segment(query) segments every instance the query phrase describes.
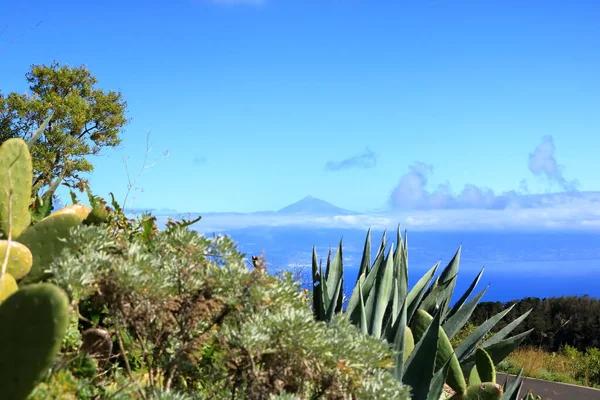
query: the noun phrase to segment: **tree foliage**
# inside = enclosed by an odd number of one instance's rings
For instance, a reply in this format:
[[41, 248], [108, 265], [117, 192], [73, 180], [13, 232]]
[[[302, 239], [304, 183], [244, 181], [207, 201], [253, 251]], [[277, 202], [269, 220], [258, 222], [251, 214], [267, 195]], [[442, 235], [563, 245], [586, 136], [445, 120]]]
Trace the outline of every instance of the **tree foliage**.
[[534, 328], [534, 330], [524, 343], [536, 346], [541, 345], [545, 350], [556, 351], [566, 344], [583, 351], [591, 347], [600, 348], [600, 338], [597, 334], [600, 330], [600, 300], [587, 296], [568, 296], [541, 299], [532, 297], [506, 303], [496, 302], [482, 302], [475, 310], [470, 320], [474, 324], [480, 324], [488, 318], [513, 303], [517, 303], [504, 321], [497, 325], [497, 329], [501, 329], [505, 325], [528, 309], [534, 309], [528, 318], [515, 329], [515, 334]]
[[110, 90], [105, 91], [97, 87], [97, 80], [85, 66], [71, 67], [54, 62], [50, 65], [32, 65], [26, 77], [30, 92], [24, 93], [11, 92], [5, 95], [0, 93], [0, 144], [10, 138], [19, 137], [27, 140], [52, 111], [53, 117], [40, 138], [31, 150], [34, 170], [34, 193], [51, 183], [54, 178], [64, 173], [64, 184], [83, 190], [87, 185], [87, 180], [81, 175], [94, 169], [87, 156], [96, 155], [104, 148], [117, 146], [121, 141], [120, 134], [127, 121], [125, 116], [126, 104], [120, 92]]

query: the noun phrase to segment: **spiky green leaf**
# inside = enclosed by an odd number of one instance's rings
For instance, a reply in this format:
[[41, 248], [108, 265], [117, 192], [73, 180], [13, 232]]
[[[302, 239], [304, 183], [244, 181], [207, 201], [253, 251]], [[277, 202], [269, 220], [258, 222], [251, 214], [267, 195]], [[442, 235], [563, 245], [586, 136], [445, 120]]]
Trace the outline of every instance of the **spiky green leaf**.
[[371, 263], [371, 228], [369, 228], [367, 232], [367, 236], [366, 237], [360, 266], [359, 271], [357, 278], [357, 283], [360, 277], [363, 273], [364, 275], [368, 274]]
[[517, 326], [521, 324], [524, 319], [530, 314], [533, 309], [531, 309], [526, 312], [507, 325], [499, 331], [489, 339], [483, 343], [482, 343], [481, 347], [485, 348], [499, 342], [511, 333]]
[[477, 345], [490, 330], [507, 314], [511, 311], [514, 306], [514, 303], [513, 305], [490, 318], [479, 326], [466, 338], [460, 343], [455, 352], [460, 362], [471, 354]]
[[402, 382], [412, 387], [412, 400], [427, 400], [434, 374], [437, 350], [437, 344], [439, 335], [440, 317], [440, 311], [435, 313], [434, 318], [421, 339], [416, 345], [405, 365], [405, 370]]
[[389, 303], [392, 290], [393, 276], [393, 244], [389, 252], [384, 268], [381, 269], [375, 286], [375, 296], [373, 306], [373, 312], [371, 316], [370, 329], [371, 334], [376, 337], [380, 337], [382, 332], [382, 327], [384, 315]]
[[407, 296], [406, 302], [408, 302], [407, 315], [409, 321], [410, 321], [414, 313], [419, 306], [423, 297], [427, 287], [431, 281], [438, 268], [440, 263], [439, 262], [425, 273], [410, 291]]
[[464, 304], [473, 292], [478, 283], [479, 282], [484, 271], [484, 268], [482, 268], [469, 287], [463, 294], [461, 297], [447, 314], [446, 316], [446, 320], [450, 319], [450, 318], [460, 310]]
[[449, 338], [452, 339], [457, 332], [461, 330], [468, 321], [474, 310], [485, 293], [489, 287], [489, 286], [481, 291], [462, 307], [454, 314], [446, 320], [446, 321], [443, 325], [444, 330]]
[[523, 369], [521, 368], [518, 373], [514, 380], [509, 384], [504, 383], [504, 393], [500, 399], [501, 400], [517, 400], [523, 383], [522, 376]]

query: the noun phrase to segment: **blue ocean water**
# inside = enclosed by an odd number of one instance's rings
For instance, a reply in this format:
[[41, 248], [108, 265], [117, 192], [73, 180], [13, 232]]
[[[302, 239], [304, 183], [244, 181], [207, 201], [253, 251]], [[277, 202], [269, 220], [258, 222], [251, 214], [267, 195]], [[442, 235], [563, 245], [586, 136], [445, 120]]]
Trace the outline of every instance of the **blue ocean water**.
[[[458, 297], [470, 284], [483, 266], [485, 270], [478, 286], [479, 291], [489, 284], [489, 288], [481, 301], [506, 301], [528, 297], [537, 297], [541, 298], [574, 295], [587, 295], [600, 298], [600, 235], [588, 233], [563, 233], [553, 232], [535, 233], [485, 232], [409, 232], [408, 238], [409, 270], [409, 283], [410, 287], [430, 268], [440, 260], [442, 268], [447, 264], [462, 243], [460, 271], [455, 293]], [[339, 242], [343, 236], [343, 256], [345, 272], [345, 290], [350, 291], [356, 281], [358, 266], [361, 260], [366, 231], [337, 229], [314, 229], [294, 227], [255, 227], [226, 232], [238, 243], [240, 250], [248, 255], [258, 255], [264, 252], [271, 270], [301, 270], [309, 280], [313, 244], [317, 249], [318, 257], [325, 261], [330, 247], [334, 253]], [[380, 242], [382, 232], [372, 231], [372, 258]], [[396, 243], [396, 232], [387, 232], [388, 246], [392, 242]]]

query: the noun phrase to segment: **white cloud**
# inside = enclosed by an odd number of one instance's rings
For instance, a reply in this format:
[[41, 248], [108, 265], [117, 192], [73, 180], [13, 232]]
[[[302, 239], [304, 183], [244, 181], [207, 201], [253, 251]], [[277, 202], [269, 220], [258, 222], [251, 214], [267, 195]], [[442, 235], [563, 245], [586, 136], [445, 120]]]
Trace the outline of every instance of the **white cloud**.
[[498, 230], [519, 231], [535, 231], [558, 230], [600, 232], [600, 192], [584, 192], [572, 196], [560, 195], [548, 195], [546, 200], [540, 198], [535, 207], [519, 207], [500, 209], [450, 209], [394, 211], [371, 214], [332, 216], [258, 214], [204, 214], [202, 220], [193, 227], [202, 232], [213, 232], [260, 226], [299, 226], [312, 227], [316, 229], [329, 228], [365, 230], [370, 227], [374, 229], [395, 229], [399, 223], [402, 228], [415, 231], [494, 231]]

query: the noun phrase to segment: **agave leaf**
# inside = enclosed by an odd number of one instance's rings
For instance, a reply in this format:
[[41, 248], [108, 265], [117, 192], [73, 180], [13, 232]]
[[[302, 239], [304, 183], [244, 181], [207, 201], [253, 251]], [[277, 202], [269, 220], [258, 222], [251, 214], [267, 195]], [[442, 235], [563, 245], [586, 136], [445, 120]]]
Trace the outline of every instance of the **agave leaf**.
[[456, 334], [468, 321], [479, 302], [489, 287], [489, 286], [485, 288], [475, 296], [467, 303], [456, 312], [456, 313], [449, 317], [443, 325], [444, 330], [449, 338], [452, 339]]
[[375, 290], [374, 294], [375, 294], [372, 317], [370, 324], [370, 331], [373, 336], [379, 338], [381, 335], [384, 315], [389, 303], [390, 297], [392, 291], [393, 275], [393, 244], [389, 252], [384, 268], [380, 270], [379, 276], [376, 282]]
[[382, 327], [382, 338], [387, 338], [390, 330], [394, 324], [398, 316], [400, 304], [400, 299], [398, 298], [397, 287], [397, 277], [393, 275], [392, 280], [392, 288], [389, 301], [384, 316]]
[[429, 295], [434, 289], [438, 287], [439, 283], [439, 279], [440, 277], [438, 275], [429, 288], [425, 295], [425, 298], [429, 296]]
[[328, 307], [325, 321], [329, 322], [330, 321], [331, 321], [334, 315], [337, 308], [339, 301], [337, 300], [341, 300], [341, 296], [342, 280], [338, 280], [337, 286], [332, 298], [331, 302], [330, 302]]
[[529, 330], [500, 341], [494, 344], [487, 346], [485, 349], [492, 359], [495, 365], [499, 363], [503, 360], [516, 348], [529, 336], [534, 329]]
[[448, 281], [457, 275], [459, 267], [460, 256], [461, 252], [462, 245], [460, 245], [457, 250], [455, 254], [446, 267], [442, 271], [440, 275], [440, 284]]
[[383, 234], [381, 243], [377, 253], [372, 267], [367, 275], [363, 289], [364, 290], [363, 295], [370, 292], [377, 278], [378, 272], [384, 262], [385, 258], [385, 251], [387, 244], [385, 231]]
[[63, 168], [63, 169], [58, 177], [53, 181], [48, 189], [42, 196], [42, 200], [45, 201], [50, 200], [51, 202], [51, 199], [57, 189], [64, 178], [66, 174], [66, 168]]
[[401, 235], [400, 226], [398, 226], [397, 235], [397, 246], [396, 250], [394, 254], [394, 263], [395, 275], [397, 279], [398, 287], [398, 293], [399, 297], [403, 299], [407, 296], [408, 292], [408, 264], [407, 249]]
[[375, 305], [376, 297], [376, 291], [374, 288], [368, 295], [365, 304], [365, 311], [366, 317], [368, 324], [368, 333], [372, 335], [373, 331], [372, 330], [372, 323]]
[[392, 348], [396, 352], [394, 375], [397, 380], [401, 381], [404, 374], [405, 346], [405, 339], [407, 320], [406, 307], [407, 305], [405, 301], [401, 308], [399, 317], [391, 330], [392, 340], [388, 341], [393, 344]]
[[448, 298], [448, 293], [455, 278], [454, 278], [446, 282], [444, 282], [433, 288], [421, 303], [420, 308], [426, 311], [430, 314], [432, 314], [433, 310], [440, 307], [444, 301]]
[[363, 286], [366, 279], [365, 274], [361, 274], [358, 279], [358, 281], [354, 288], [353, 288], [351, 296], [347, 306], [345, 312], [351, 322], [356, 325], [360, 322], [361, 316], [361, 312], [355, 307], [351, 307], [352, 303], [359, 305], [359, 301], [355, 299], [363, 298], [363, 309], [364, 307], [364, 297], [363, 293], [365, 293]]
[[428, 395], [427, 400], [439, 400], [442, 394], [444, 386], [445, 381], [446, 381], [451, 361], [451, 357], [434, 375], [432, 380], [430, 384], [429, 394]]
[[[55, 192], [60, 184], [64, 178], [66, 174], [67, 169], [63, 168], [59, 176], [53, 181], [48, 189], [41, 197], [37, 193], [34, 205], [30, 211], [32, 216], [32, 222], [37, 223], [42, 219], [50, 215], [53, 209], [52, 198]], [[33, 191], [38, 189], [32, 189]]]
[[321, 276], [322, 268], [318, 265], [317, 260], [316, 248], [317, 247], [313, 246], [312, 263], [313, 285], [313, 309], [317, 320], [321, 320], [325, 317], [323, 299], [321, 291], [321, 280], [322, 282]]
[[341, 290], [337, 296], [336, 294], [338, 287], [343, 287], [343, 263], [342, 240], [340, 240], [337, 251], [332, 261], [330, 263], [328, 257], [327, 280], [328, 295], [336, 311], [341, 311], [342, 303]]
[[430, 270], [426, 272], [410, 291], [407, 296], [406, 301], [408, 302], [407, 315], [408, 320], [410, 321], [414, 313], [419, 306], [425, 292], [427, 286], [431, 280], [438, 268], [440, 263], [435, 264]]
[[360, 277], [363, 273], [364, 275], [368, 274], [370, 266], [371, 252], [371, 228], [369, 228], [367, 234], [365, 241], [360, 267], [357, 278], [357, 283]]
[[517, 400], [519, 396], [523, 381], [521, 378], [523, 370], [523, 368], [521, 368], [513, 381], [508, 385], [504, 384], [504, 393], [500, 399], [501, 400]]
[[362, 333], [366, 335], [367, 333], [368, 335], [368, 325], [367, 321], [366, 314], [363, 297], [362, 292], [361, 283], [359, 280], [358, 284], [359, 290], [359, 310], [361, 319], [360, 320], [359, 327]]
[[322, 268], [322, 264], [320, 264], [319, 267], [320, 289], [322, 307], [319, 315], [321, 321], [325, 320], [326, 316], [326, 312], [330, 305], [331, 301], [329, 297], [328, 292], [327, 282], [324, 276]]
[[391, 316], [390, 321], [392, 326], [394, 324], [397, 318], [400, 311], [400, 300], [401, 298], [399, 294], [399, 286], [398, 279], [394, 278], [396, 279], [393, 279], [392, 300], [391, 309]]
[[481, 347], [485, 348], [499, 342], [503, 339], [509, 334], [531, 313], [532, 309], [529, 310], [522, 315], [507, 325], [499, 331], [493, 336], [482, 344]]
[[43, 133], [43, 132], [47, 127], [52, 118], [54, 112], [50, 111], [49, 115], [47, 116], [43, 122], [29, 140], [26, 141], [27, 145], [30, 150], [35, 143]]
[[330, 247], [329, 249], [328, 254], [326, 262], [325, 277], [328, 281], [329, 283], [329, 276], [331, 263], [332, 251]]
[[412, 390], [412, 400], [427, 400], [432, 380], [433, 380], [437, 349], [440, 321], [440, 311], [435, 313], [434, 318], [421, 339], [416, 345], [405, 365], [405, 370], [402, 381], [405, 384], [411, 386]]
[[456, 349], [455, 352], [460, 362], [471, 354], [481, 340], [503, 317], [511, 311], [515, 304], [504, 310], [487, 320], [478, 327], [466, 338], [460, 344]]
[[465, 293], [461, 297], [447, 314], [446, 317], [446, 321], [459, 311], [463, 305], [469, 297], [473, 292], [479, 281], [484, 271], [484, 268], [482, 268]]
[[319, 269], [318, 265], [316, 249], [316, 246], [313, 246], [312, 257], [312, 268], [313, 282], [313, 286], [318, 280]]
[[[381, 245], [380, 246], [373, 265], [368, 274], [366, 274], [365, 279], [362, 285], [362, 291], [363, 297], [367, 298], [367, 301], [376, 279], [380, 266], [383, 262], [385, 255], [385, 249], [386, 245], [385, 236], [385, 232], [384, 232]], [[360, 317], [357, 311], [358, 295], [354, 291], [348, 303], [346, 311], [350, 316], [350, 321], [358, 321]]]
[[[533, 330], [533, 329], [527, 331], [486, 347], [485, 350], [489, 355], [492, 360], [494, 365], [496, 365], [506, 358], [510, 353], [516, 349]], [[475, 365], [475, 353], [473, 353], [461, 363], [461, 368], [465, 374]]]
[[447, 304], [448, 306], [452, 297], [454, 290], [456, 282], [456, 278], [459, 270], [460, 254], [461, 254], [462, 245], [460, 245], [452, 259], [444, 269], [440, 275], [440, 285], [450, 281], [450, 285], [447, 289], [446, 293], [448, 300], [445, 307], [441, 310], [441, 321], [445, 320], [446, 315], [448, 311]]

